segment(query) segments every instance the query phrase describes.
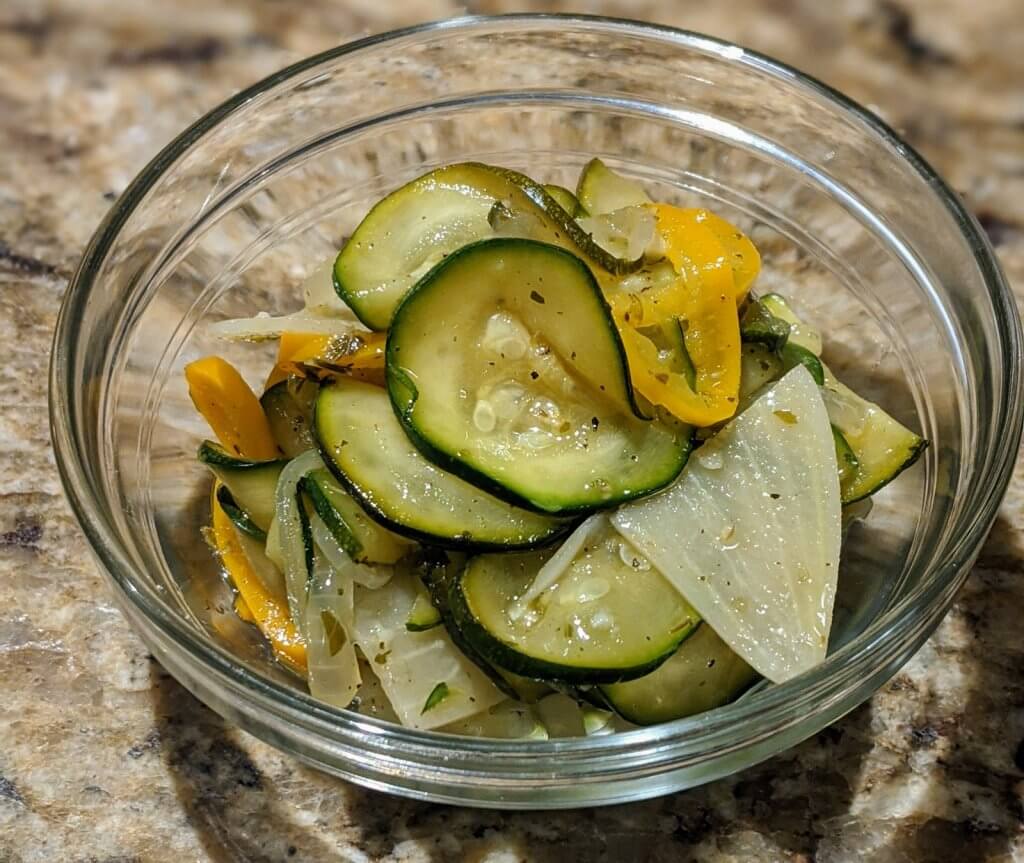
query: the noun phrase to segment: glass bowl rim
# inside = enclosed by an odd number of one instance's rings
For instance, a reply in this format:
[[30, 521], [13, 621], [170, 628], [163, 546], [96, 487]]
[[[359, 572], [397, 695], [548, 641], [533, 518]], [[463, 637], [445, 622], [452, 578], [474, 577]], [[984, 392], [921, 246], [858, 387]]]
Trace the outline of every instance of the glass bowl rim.
[[[221, 675], [259, 703], [275, 703], [327, 737], [370, 734], [400, 747], [404, 743], [427, 755], [470, 751], [534, 757], [548, 753], [600, 756], [672, 744], [692, 752], [742, 726], [747, 739], [729, 744], [730, 750], [762, 739], [776, 729], [785, 714], [815, 711], [823, 702], [844, 698], [857, 689], [855, 681], [875, 674], [903, 650], [921, 645], [950, 606], [988, 532], [1009, 481], [1019, 446], [1024, 407], [1020, 364], [1021, 325], [1013, 298], [990, 244], [979, 224], [935, 170], [883, 120], [830, 86], [782, 62], [724, 40], [676, 28], [626, 19], [578, 14], [516, 13], [496, 16], [473, 15], [425, 23], [354, 40], [288, 65], [245, 89], [206, 113], [171, 141], [137, 174], [97, 228], [70, 282], [57, 319], [50, 365], [49, 405], [52, 443], [62, 484], [76, 518], [104, 570], [135, 609], [207, 671]], [[136, 582], [133, 566], [115, 527], [104, 517], [101, 496], [93, 489], [76, 439], [77, 417], [74, 398], [66, 395], [72, 382], [79, 333], [74, 324], [94, 287], [102, 264], [121, 228], [154, 186], [197, 141], [251, 101], [299, 75], [352, 54], [390, 42], [491, 26], [498, 22], [523, 28], [573, 26], [600, 32], [644, 37], [703, 53], [798, 86], [824, 100], [891, 146], [942, 201], [969, 245], [995, 311], [995, 321], [1003, 344], [1004, 378], [995, 406], [1007, 432], [998, 440], [974, 483], [979, 500], [956, 515], [965, 523], [925, 587], [886, 611], [857, 637], [807, 673], [714, 712], [608, 736], [549, 741], [483, 740], [413, 730], [330, 706], [245, 668], [220, 646], [205, 642], [199, 633]], [[871, 691], [856, 694], [858, 703]]]

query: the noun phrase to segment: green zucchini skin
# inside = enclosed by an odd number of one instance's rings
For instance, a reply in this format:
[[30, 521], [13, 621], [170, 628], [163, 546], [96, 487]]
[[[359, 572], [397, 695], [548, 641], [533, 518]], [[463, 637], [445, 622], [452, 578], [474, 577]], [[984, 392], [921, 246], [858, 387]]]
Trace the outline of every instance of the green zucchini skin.
[[406, 630], [410, 632], [424, 632], [442, 625], [442, 615], [432, 599], [426, 586], [421, 584], [417, 593], [417, 598], [409, 612], [405, 625]]
[[[537, 511], [563, 515], [583, 513], [655, 492], [673, 482], [684, 466], [689, 453], [691, 430], [674, 424], [650, 424], [633, 419], [642, 415], [630, 380], [625, 352], [606, 300], [585, 263], [560, 247], [525, 239], [504, 238], [481, 241], [458, 250], [430, 271], [404, 299], [395, 314], [387, 340], [386, 359], [388, 392], [407, 435], [429, 460], [512, 504]], [[428, 412], [448, 418], [451, 409], [436, 412], [449, 397], [451, 381], [421, 364], [439, 356], [437, 349], [423, 348], [437, 340], [478, 339], [481, 325], [474, 316], [481, 310], [470, 304], [454, 307], [451, 298], [472, 285], [495, 292], [495, 308], [509, 308], [540, 322], [549, 336], [561, 310], [552, 311], [538, 289], [526, 290], [535, 283], [512, 279], [498, 286], [491, 273], [504, 271], [515, 275], [532, 272], [537, 284], [553, 285], [561, 305], [571, 297], [574, 317], [587, 319], [589, 325], [574, 344], [564, 328], [551, 351], [573, 360], [573, 371], [604, 394], [595, 394], [593, 432], [597, 450], [608, 431], [606, 423], [626, 437], [628, 448], [615, 453], [618, 463], [608, 465], [572, 456], [580, 466], [578, 474], [555, 481], [545, 475], [531, 477], [531, 470], [508, 471], [509, 458], [499, 460], [487, 452], [485, 440], [476, 451], [454, 445], [452, 430], [439, 434]], [[609, 414], [605, 403], [608, 396], [617, 409]], [[534, 456], [534, 470], [541, 471], [544, 463]], [[460, 364], [482, 369], [482, 360]], [[472, 301], [479, 306], [485, 300], [479, 292]], [[466, 429], [475, 434], [466, 415]]]
[[201, 443], [197, 453], [197, 459], [203, 464], [211, 468], [222, 468], [234, 470], [262, 469], [275, 466], [282, 467], [287, 463], [287, 459], [258, 460], [248, 459], [233, 455], [220, 445], [210, 440], [206, 440]]
[[341, 515], [334, 506], [323, 487], [323, 483], [316, 480], [307, 475], [300, 482], [299, 489], [306, 494], [314, 510], [323, 521], [335, 539], [348, 556], [357, 561], [362, 559], [363, 547]]
[[832, 430], [835, 446], [841, 487], [844, 482], [848, 482], [855, 477], [860, 467], [859, 460], [840, 429], [832, 424]]
[[773, 352], [780, 352], [787, 343], [790, 333], [790, 324], [786, 321], [772, 313], [767, 306], [758, 300], [752, 299], [748, 304], [741, 320], [741, 340], [746, 343], [760, 343]]
[[[458, 551], [506, 551], [538, 548], [554, 542], [573, 528], [575, 522], [517, 508], [486, 493], [428, 462], [407, 440], [386, 392], [376, 386], [349, 379], [339, 379], [321, 387], [314, 413], [314, 432], [323, 460], [333, 476], [372, 519], [397, 534], [427, 545]], [[391, 476], [401, 476], [403, 482], [416, 482], [415, 487], [407, 486], [415, 502], [408, 505], [387, 472], [395, 466]], [[381, 466], [377, 463], [380, 452], [397, 461]], [[445, 497], [461, 503], [446, 509]]]
[[329, 470], [324, 468], [312, 471], [303, 478], [302, 487], [316, 511], [341, 547], [355, 561], [388, 565], [396, 563], [408, 554], [412, 547], [406, 540], [389, 532], [366, 514], [358, 502], [343, 489]]
[[916, 462], [927, 449], [930, 442], [907, 429], [887, 414], [878, 406], [862, 398], [839, 381], [826, 368], [826, 377], [822, 392], [833, 427], [842, 437], [856, 462], [848, 462], [845, 477], [842, 473], [840, 485], [843, 506], [848, 505], [873, 496]]
[[543, 188], [554, 201], [573, 218], [579, 218], [586, 214], [575, 195], [575, 194], [565, 187], [555, 184], [544, 184]]
[[795, 343], [786, 343], [778, 353], [783, 364], [783, 373], [787, 372], [797, 365], [803, 365], [810, 373], [815, 382], [819, 387], [824, 385], [825, 378], [823, 365], [816, 355], [809, 350]]

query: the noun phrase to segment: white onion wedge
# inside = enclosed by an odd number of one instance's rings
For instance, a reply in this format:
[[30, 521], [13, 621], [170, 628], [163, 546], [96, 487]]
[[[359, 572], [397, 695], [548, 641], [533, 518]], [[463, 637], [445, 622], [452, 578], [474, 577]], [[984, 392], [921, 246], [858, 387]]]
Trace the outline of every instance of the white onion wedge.
[[841, 537], [841, 512], [837, 466], [831, 427], [819, 389], [804, 367], [796, 367], [693, 454], [679, 481], [663, 494], [623, 507], [611, 518], [615, 527], [645, 553], [731, 648], [768, 680], [783, 682], [820, 663], [825, 657], [831, 624]]
[[[459, 651], [451, 641], [443, 626], [419, 632], [407, 631], [406, 622], [418, 594], [412, 575], [397, 573], [386, 585], [377, 589], [356, 588], [355, 621], [354, 637], [358, 646], [370, 663], [403, 726], [421, 729], [438, 728], [474, 715], [502, 701], [505, 697], [482, 671]], [[443, 683], [446, 694], [434, 704], [431, 696]]]

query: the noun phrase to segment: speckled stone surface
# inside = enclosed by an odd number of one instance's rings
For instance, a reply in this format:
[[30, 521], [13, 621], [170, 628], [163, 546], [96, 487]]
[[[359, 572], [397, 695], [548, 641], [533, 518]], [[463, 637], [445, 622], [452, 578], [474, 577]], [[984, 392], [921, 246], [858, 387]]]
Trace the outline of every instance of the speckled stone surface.
[[234, 729], [191, 697], [156, 665], [116, 609], [63, 500], [49, 445], [45, 398], [50, 335], [62, 292], [91, 232], [127, 181], [179, 129], [234, 91], [297, 58], [363, 33], [463, 12], [569, 9], [643, 18], [705, 31], [768, 52], [813, 73], [870, 106], [906, 135], [961, 192], [989, 234], [1019, 297], [1024, 295], [1024, 9], [1020, 0], [846, 0], [840, 3], [723, 0], [707, 3], [580, 0], [576, 3], [329, 0], [175, 0], [3, 0], [0, 4], [0, 329], [7, 354], [0, 376], [0, 862], [69, 861], [539, 861], [1024, 861], [1024, 650], [1020, 622], [1024, 599], [1024, 468], [1019, 468], [997, 524], [955, 608], [922, 652], [870, 702], [812, 740], [739, 776], [690, 792], [631, 806], [550, 814], [482, 812], [415, 803], [366, 791], [322, 776]]

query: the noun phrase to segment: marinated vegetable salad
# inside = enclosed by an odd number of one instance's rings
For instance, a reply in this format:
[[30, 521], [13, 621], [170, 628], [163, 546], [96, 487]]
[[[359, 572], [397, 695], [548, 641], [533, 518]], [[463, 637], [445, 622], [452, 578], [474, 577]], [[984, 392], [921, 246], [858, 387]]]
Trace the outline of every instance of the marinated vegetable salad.
[[587, 734], [672, 720], [729, 703], [759, 679], [784, 682], [824, 660], [829, 639], [843, 527], [869, 497], [915, 461], [928, 443], [840, 383], [821, 360], [822, 337], [778, 294], [754, 295], [760, 255], [742, 231], [709, 211], [652, 202], [642, 188], [595, 159], [584, 168], [575, 193], [502, 168], [468, 162], [436, 169], [395, 191], [372, 207], [333, 263], [309, 279], [304, 312], [282, 318], [262, 316], [214, 325], [228, 339], [279, 339], [278, 358], [258, 399], [235, 368], [216, 356], [200, 359], [185, 368], [191, 397], [219, 440], [203, 442], [197, 456], [213, 475], [209, 539], [236, 593], [236, 613], [259, 628], [281, 663], [305, 678], [314, 697], [416, 728], [485, 736], [535, 738]]

